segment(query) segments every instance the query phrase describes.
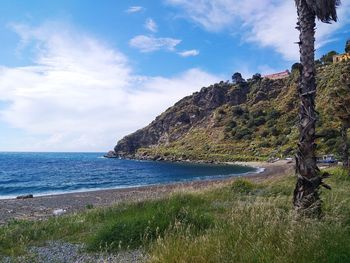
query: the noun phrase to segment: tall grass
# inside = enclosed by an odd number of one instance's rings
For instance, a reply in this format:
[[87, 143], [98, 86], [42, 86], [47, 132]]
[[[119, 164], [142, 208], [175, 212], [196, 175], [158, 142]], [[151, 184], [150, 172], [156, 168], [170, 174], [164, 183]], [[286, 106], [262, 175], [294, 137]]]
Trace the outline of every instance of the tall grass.
[[[349, 191], [350, 179], [340, 168], [331, 171], [334, 176], [329, 181], [334, 190], [321, 193], [324, 200], [324, 216], [321, 220], [311, 219], [297, 219], [293, 212], [291, 204], [291, 195], [294, 184], [294, 177], [256, 185], [248, 182], [240, 181], [235, 182], [231, 188], [233, 198], [226, 189], [219, 195], [214, 195], [227, 202], [223, 220], [204, 234], [199, 236], [194, 236], [189, 233], [185, 234], [171, 233], [164, 238], [159, 238], [150, 251], [150, 262], [258, 262], [350, 262], [350, 196]], [[240, 190], [238, 186], [243, 186]]]
[[171, 231], [177, 225], [190, 226], [192, 234], [197, 234], [213, 225], [213, 217], [207, 213], [206, 214], [205, 201], [198, 197], [189, 195], [178, 195], [168, 199], [159, 201], [145, 202], [133, 205], [129, 205], [124, 211], [122, 211], [106, 224], [101, 227], [97, 231], [89, 241], [87, 246], [91, 250], [97, 250], [101, 248], [108, 251], [115, 251], [121, 249], [134, 249], [151, 242], [160, 237], [164, 237], [165, 231]]
[[111, 252], [142, 247], [148, 254], [149, 262], [299, 262], [350, 262], [350, 177], [341, 169], [334, 169], [330, 171], [333, 175], [327, 182], [333, 187], [332, 191], [322, 190], [324, 216], [320, 219], [301, 219], [296, 217], [293, 211], [291, 202], [295, 178], [292, 176], [256, 183], [241, 178], [227, 186], [186, 194], [177, 194], [161, 200], [127, 204], [102, 209], [94, 208], [82, 213], [55, 218], [42, 222], [16, 221], [0, 228], [0, 255], [17, 255], [25, 253], [28, 246], [42, 244], [48, 240], [63, 240], [74, 242], [85, 243], [90, 251], [106, 250]]

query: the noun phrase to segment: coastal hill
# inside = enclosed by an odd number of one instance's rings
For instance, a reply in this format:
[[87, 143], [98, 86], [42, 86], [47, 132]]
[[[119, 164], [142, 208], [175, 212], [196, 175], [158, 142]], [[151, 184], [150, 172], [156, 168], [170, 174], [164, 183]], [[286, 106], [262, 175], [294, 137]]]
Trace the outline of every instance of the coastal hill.
[[[242, 160], [262, 160], [274, 157], [288, 157], [294, 154], [298, 136], [298, 110], [299, 100], [297, 92], [297, 85], [299, 77], [298, 64], [294, 64], [289, 75], [280, 78], [261, 77], [259, 73], [247, 80], [242, 79], [240, 74], [234, 74], [232, 82], [227, 81], [214, 84], [180, 100], [173, 106], [169, 108], [147, 126], [121, 139], [109, 155], [128, 158], [175, 161], [175, 160], [235, 161]], [[338, 153], [341, 143], [339, 137], [339, 123], [333, 116], [330, 106], [330, 92], [339, 77], [341, 63], [325, 65], [319, 65], [317, 72], [318, 91], [316, 104], [319, 117], [317, 132], [319, 137], [318, 144], [318, 154]]]

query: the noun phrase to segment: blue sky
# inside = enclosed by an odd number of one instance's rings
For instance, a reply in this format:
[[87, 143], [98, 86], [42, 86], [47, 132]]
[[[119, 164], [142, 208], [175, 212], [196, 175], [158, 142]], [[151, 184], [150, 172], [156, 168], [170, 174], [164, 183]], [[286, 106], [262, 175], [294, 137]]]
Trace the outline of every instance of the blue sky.
[[[147, 124], [160, 113], [183, 97], [219, 80], [228, 80], [234, 72], [239, 71], [247, 78], [257, 72], [266, 74], [287, 69], [298, 60], [298, 47], [294, 44], [298, 39], [298, 34], [294, 27], [296, 20], [294, 1], [266, 0], [235, 1], [231, 0], [170, 0], [156, 1], [72, 0], [48, 1], [2, 0], [0, 12], [0, 151], [106, 151], [125, 135]], [[343, 52], [345, 40], [350, 37], [350, 3], [344, 1], [343, 6], [339, 10], [339, 23], [328, 25], [317, 23], [317, 57], [331, 50]]]

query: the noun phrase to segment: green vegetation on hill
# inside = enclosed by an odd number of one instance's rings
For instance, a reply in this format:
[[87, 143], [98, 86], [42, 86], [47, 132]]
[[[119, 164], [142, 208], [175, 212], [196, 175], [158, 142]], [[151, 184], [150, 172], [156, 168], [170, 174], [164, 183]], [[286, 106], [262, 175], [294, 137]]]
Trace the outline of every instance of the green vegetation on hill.
[[49, 240], [63, 240], [71, 242], [85, 243], [90, 251], [106, 251], [115, 252], [121, 250], [137, 248], [141, 246], [149, 255], [148, 262], [310, 262], [350, 262], [350, 194], [348, 190], [350, 186], [350, 179], [345, 171], [337, 168], [329, 171], [334, 175], [326, 181], [332, 186], [334, 190], [322, 192], [324, 217], [320, 219], [296, 218], [290, 202], [295, 179], [294, 175], [257, 183], [243, 179], [239, 179], [228, 185], [197, 192], [184, 194], [176, 194], [160, 200], [118, 205], [110, 208], [93, 208], [80, 213], [50, 219], [46, 221], [14, 221], [0, 228], [0, 256], [25, 254], [27, 246], [40, 245]]
[[[150, 125], [126, 137], [118, 143], [115, 149], [116, 153], [128, 157], [144, 159], [175, 160], [202, 160], [225, 161], [252, 160], [265, 160], [271, 157], [282, 157], [293, 156], [296, 148], [298, 137], [298, 114], [299, 100], [297, 92], [297, 84], [299, 80], [299, 73], [297, 65], [293, 65], [291, 74], [288, 78], [276, 80], [254, 77], [246, 82], [235, 84], [223, 82], [208, 87], [183, 99], [156, 118]], [[317, 70], [317, 79], [318, 85], [316, 106], [319, 116], [317, 131], [319, 138], [317, 151], [319, 155], [332, 153], [338, 154], [341, 148], [340, 127], [340, 121], [334, 118], [330, 105], [331, 93], [340, 77], [340, 73], [344, 63], [331, 64], [319, 66]]]

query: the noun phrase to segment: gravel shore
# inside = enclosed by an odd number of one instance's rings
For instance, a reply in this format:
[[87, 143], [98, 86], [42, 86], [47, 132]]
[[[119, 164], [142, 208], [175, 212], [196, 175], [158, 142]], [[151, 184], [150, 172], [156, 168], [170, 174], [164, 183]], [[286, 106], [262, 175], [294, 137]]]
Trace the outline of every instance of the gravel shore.
[[12, 263], [16, 262], [25, 263], [33, 263], [31, 262], [42, 263], [54, 262], [57, 263], [122, 263], [141, 263], [146, 261], [146, 257], [141, 250], [122, 251], [117, 254], [97, 253], [88, 253], [84, 252], [84, 245], [80, 244], [75, 244], [59, 241], [49, 241], [45, 246], [39, 247], [31, 247], [28, 252], [28, 255], [16, 258], [8, 257], [4, 258], [1, 262], [6, 263]]
[[[61, 209], [68, 213], [72, 213], [84, 210], [90, 207], [104, 207], [123, 202], [130, 202], [161, 198], [175, 192], [201, 189], [214, 186], [218, 186], [229, 183], [238, 177], [231, 177], [226, 179], [218, 180], [197, 181], [191, 182], [152, 186], [121, 189], [104, 190], [64, 194], [59, 195], [43, 196], [26, 199], [6, 199], [0, 200], [0, 225], [14, 219], [42, 220], [54, 215], [55, 210]], [[240, 162], [235, 164], [264, 168], [264, 171], [258, 174], [253, 173], [243, 176], [255, 181], [259, 181], [278, 176], [282, 176], [293, 171], [293, 164], [283, 161], [279, 161], [274, 163], [256, 162], [244, 163]]]

